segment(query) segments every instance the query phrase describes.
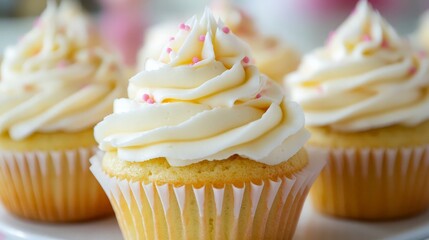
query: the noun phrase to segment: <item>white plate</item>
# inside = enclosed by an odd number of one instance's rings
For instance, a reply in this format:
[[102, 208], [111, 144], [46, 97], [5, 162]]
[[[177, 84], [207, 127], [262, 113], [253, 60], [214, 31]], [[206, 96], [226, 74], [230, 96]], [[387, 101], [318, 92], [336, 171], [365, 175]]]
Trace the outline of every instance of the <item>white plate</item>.
[[311, 240], [315, 239], [320, 240], [340, 240], [344, 239], [351, 240], [363, 240], [381, 239], [388, 240], [408, 240], [429, 239], [429, 211], [423, 214], [409, 219], [399, 221], [381, 222], [376, 223], [372, 222], [363, 222], [346, 220], [328, 217], [315, 212], [312, 207], [309, 201], [307, 201], [304, 207], [294, 240]]
[[92, 222], [77, 224], [44, 224], [27, 221], [17, 218], [7, 213], [3, 207], [0, 207], [0, 233], [2, 233], [7, 240], [85, 240], [118, 240], [123, 239], [115, 218], [111, 218]]
[[[368, 223], [342, 220], [326, 217], [314, 212], [308, 201], [304, 207], [294, 240], [340, 240], [344, 239], [351, 240], [364, 240], [378, 239], [395, 240], [424, 239], [429, 237], [429, 212], [411, 219], [400, 221], [380, 223]], [[88, 240], [122, 240], [120, 231], [116, 221], [114, 218], [81, 224], [41, 224], [25, 221], [12, 216], [6, 213], [4, 209], [0, 207], [0, 231], [9, 240], [79, 240], [83, 239]]]

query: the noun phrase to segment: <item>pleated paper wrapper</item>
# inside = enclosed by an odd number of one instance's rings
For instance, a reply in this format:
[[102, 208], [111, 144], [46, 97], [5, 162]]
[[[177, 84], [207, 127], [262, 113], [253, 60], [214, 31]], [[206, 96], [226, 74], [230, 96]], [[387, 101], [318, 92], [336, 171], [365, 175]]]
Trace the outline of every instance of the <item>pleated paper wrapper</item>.
[[393, 149], [375, 148], [354, 149], [350, 148], [344, 149], [327, 149], [312, 147], [307, 148], [311, 158], [315, 159], [328, 157], [327, 165], [315, 183], [311, 193], [313, 204], [320, 212], [340, 217], [371, 220], [379, 220], [403, 218], [421, 213], [429, 208], [429, 146], [424, 146]]
[[80, 148], [72, 150], [54, 151], [40, 151], [26, 152], [0, 151], [0, 199], [3, 206], [10, 212], [20, 217], [32, 220], [55, 222], [67, 222], [84, 221], [113, 214], [109, 201], [101, 187], [92, 174], [89, 169], [90, 165], [89, 160], [95, 153], [96, 149], [94, 146], [90, 148]]
[[91, 169], [109, 197], [125, 239], [129, 240], [144, 239], [170, 239], [174, 240], [187, 239], [217, 239], [221, 240], [230, 239], [291, 239], [294, 233], [304, 201], [312, 184], [325, 163], [321, 161], [313, 161], [301, 171], [289, 178], [285, 177], [274, 180], [266, 180], [259, 183], [246, 182], [241, 186], [226, 184], [221, 189], [209, 184], [199, 188], [189, 185], [176, 186], [172, 184], [157, 185], [153, 183], [133, 182], [110, 177], [101, 170], [101, 155], [91, 159]]

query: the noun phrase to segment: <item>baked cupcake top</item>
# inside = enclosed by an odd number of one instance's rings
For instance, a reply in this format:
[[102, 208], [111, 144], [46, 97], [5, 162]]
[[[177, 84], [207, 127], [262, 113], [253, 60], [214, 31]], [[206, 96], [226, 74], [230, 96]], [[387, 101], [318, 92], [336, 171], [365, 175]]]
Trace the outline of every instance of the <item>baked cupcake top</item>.
[[222, 160], [234, 155], [238, 155], [271, 165], [286, 161], [300, 149], [308, 139], [309, 135], [304, 128], [304, 115], [298, 104], [285, 100], [280, 86], [261, 75], [256, 67], [250, 64], [251, 57], [247, 45], [238, 38], [221, 22], [217, 22], [207, 9], [201, 20], [194, 17], [180, 25], [178, 32], [164, 48], [159, 60], [147, 60], [146, 69], [130, 79], [128, 91], [129, 98], [116, 100], [114, 104], [114, 112], [95, 127], [95, 136], [102, 150], [116, 152], [119, 159], [134, 162], [139, 162], [157, 158], [164, 158], [173, 166], [183, 166], [205, 160]]
[[409, 43], [400, 37], [388, 23], [365, 1], [360, 1], [351, 16], [332, 34], [325, 47], [306, 55], [299, 69], [285, 79], [285, 83], [288, 87], [294, 100], [300, 103], [305, 111], [307, 124], [311, 126], [327, 126], [339, 131], [361, 131], [395, 125], [413, 126], [429, 119], [429, 63], [426, 56], [411, 48]]
[[6, 49], [1, 71], [2, 78], [0, 82], [0, 133], [8, 133], [11, 138], [15, 140], [23, 139], [36, 132], [75, 132], [91, 128], [105, 116], [112, 112], [111, 105], [114, 99], [125, 95], [126, 89], [121, 68], [116, 57], [103, 47], [89, 20], [80, 7], [71, 1], [64, 1], [58, 8], [54, 1], [50, 1], [47, 8], [35, 24], [31, 31], [24, 36], [17, 44]]

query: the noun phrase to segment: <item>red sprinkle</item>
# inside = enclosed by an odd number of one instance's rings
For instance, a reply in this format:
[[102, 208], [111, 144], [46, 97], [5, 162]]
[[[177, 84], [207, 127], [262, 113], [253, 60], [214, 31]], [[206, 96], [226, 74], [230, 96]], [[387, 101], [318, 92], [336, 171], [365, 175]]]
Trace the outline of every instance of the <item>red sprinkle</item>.
[[169, 55], [172, 51], [172, 49], [171, 48], [167, 48], [166, 50], [168, 54], [169, 52]]
[[263, 96], [259, 93], [256, 95], [256, 99], [262, 98], [260, 97]]
[[199, 37], [199, 41], [204, 42], [205, 40], [205, 35], [200, 35]]
[[223, 27], [222, 30], [225, 34], [228, 34], [230, 31], [231, 30], [227, 27]]
[[409, 69], [408, 73], [411, 75], [414, 75], [416, 73], [417, 69], [415, 66], [413, 66]]
[[243, 62], [247, 64], [248, 62], [249, 64], [250, 60], [248, 56], [245, 56], [242, 60]]
[[389, 47], [389, 43], [385, 40], [383, 40], [381, 44], [381, 47], [384, 48], [388, 48]]

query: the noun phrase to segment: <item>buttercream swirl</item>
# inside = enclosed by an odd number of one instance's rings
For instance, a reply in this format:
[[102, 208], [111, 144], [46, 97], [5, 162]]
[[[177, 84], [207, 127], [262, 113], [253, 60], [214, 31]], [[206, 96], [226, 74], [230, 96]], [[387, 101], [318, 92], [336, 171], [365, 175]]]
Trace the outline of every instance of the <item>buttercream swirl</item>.
[[111, 54], [101, 43], [99, 37], [95, 35], [89, 20], [83, 13], [80, 7], [71, 1], [64, 1], [58, 8], [54, 2], [50, 1], [47, 8], [35, 24], [32, 30], [23, 37], [17, 44], [6, 49], [4, 60], [2, 64], [2, 78], [0, 82], [0, 134], [8, 132], [11, 138], [15, 140], [23, 139], [36, 132], [53, 132], [57, 131], [74, 132], [91, 128], [105, 116], [112, 112], [111, 105], [114, 99], [123, 96], [126, 91], [122, 70], [115, 55]]
[[95, 127], [95, 136], [103, 151], [116, 151], [119, 158], [126, 161], [143, 161], [163, 157], [173, 166], [182, 166], [205, 160], [221, 160], [237, 154], [260, 162], [273, 165], [287, 160], [299, 150], [308, 139], [308, 134], [304, 129], [304, 116], [298, 104], [285, 100], [280, 86], [260, 74], [256, 67], [249, 64], [250, 58], [248, 47], [220, 22], [216, 22], [210, 12], [206, 11], [201, 19], [193, 18], [180, 26], [180, 30], [164, 48], [159, 60], [149, 60], [146, 64], [146, 69], [129, 80], [129, 98], [115, 100], [114, 112]]
[[324, 48], [316, 50], [305, 57], [299, 69], [284, 80], [290, 91], [293, 98], [301, 104], [305, 111], [307, 124], [311, 126], [328, 126], [339, 131], [361, 131], [399, 124], [404, 125], [415, 125], [429, 119], [429, 62], [425, 55], [413, 50], [406, 40], [400, 38], [391, 26], [365, 1], [360, 1], [355, 11], [333, 35]]

